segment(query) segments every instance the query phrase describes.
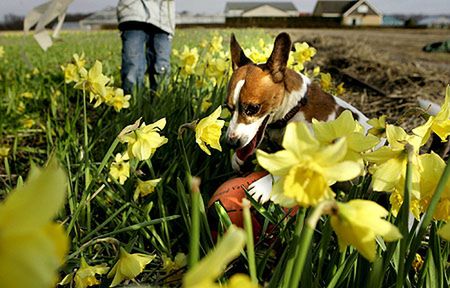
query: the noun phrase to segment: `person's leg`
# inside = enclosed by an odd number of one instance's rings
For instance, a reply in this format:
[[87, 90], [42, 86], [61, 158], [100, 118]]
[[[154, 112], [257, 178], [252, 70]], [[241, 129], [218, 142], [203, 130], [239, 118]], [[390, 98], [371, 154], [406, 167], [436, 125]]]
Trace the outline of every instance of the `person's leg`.
[[138, 89], [143, 87], [145, 73], [147, 64], [145, 54], [145, 44], [148, 38], [147, 34], [141, 30], [125, 30], [121, 32], [122, 44], [122, 66], [121, 71], [122, 87], [126, 94], [131, 94], [136, 86]]
[[172, 37], [167, 33], [161, 30], [156, 28], [154, 30], [147, 47], [148, 59], [150, 59], [149, 66], [149, 70], [150, 86], [152, 90], [156, 90], [159, 81], [163, 79], [170, 76], [170, 61], [171, 47]]

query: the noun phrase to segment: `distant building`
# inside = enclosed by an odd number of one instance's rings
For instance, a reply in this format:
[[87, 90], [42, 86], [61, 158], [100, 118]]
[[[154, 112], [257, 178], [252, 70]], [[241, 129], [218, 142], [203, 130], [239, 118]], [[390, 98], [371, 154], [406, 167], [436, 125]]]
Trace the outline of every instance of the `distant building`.
[[107, 27], [113, 27], [118, 25], [118, 23], [116, 11], [116, 7], [109, 7], [105, 9], [98, 11], [83, 19], [79, 21], [80, 28], [84, 29], [89, 30], [99, 29]]
[[383, 26], [400, 27], [405, 25], [405, 21], [398, 18], [394, 16], [390, 15], [384, 15], [383, 17], [382, 24]]
[[422, 26], [426, 26], [432, 28], [430, 27], [437, 28], [446, 28], [450, 27], [450, 17], [440, 16], [434, 16], [430, 17], [427, 17], [422, 19], [417, 22], [417, 25]]
[[[96, 12], [83, 19], [78, 22], [81, 29], [91, 30], [114, 27], [118, 27], [118, 23], [116, 11], [116, 7], [109, 7], [107, 8]], [[177, 25], [180, 25], [180, 27], [188, 25], [206, 25], [225, 24], [225, 15], [214, 15], [194, 14], [184, 11], [176, 14], [175, 20]]]
[[332, 1], [328, 0], [323, 1], [319, 0], [314, 8], [313, 15], [316, 16], [330, 18], [342, 18], [342, 24], [349, 26], [378, 26], [382, 24], [382, 13], [366, 0], [356, 0], [344, 1], [336, 0]]
[[225, 8], [225, 15], [227, 18], [238, 17], [295, 17], [299, 16], [299, 12], [295, 5], [291, 2], [268, 2], [261, 1], [257, 2], [227, 2]]
[[222, 14], [211, 15], [199, 14], [193, 14], [189, 12], [185, 11], [176, 14], [176, 25], [209, 25], [224, 24], [225, 22], [225, 16]]

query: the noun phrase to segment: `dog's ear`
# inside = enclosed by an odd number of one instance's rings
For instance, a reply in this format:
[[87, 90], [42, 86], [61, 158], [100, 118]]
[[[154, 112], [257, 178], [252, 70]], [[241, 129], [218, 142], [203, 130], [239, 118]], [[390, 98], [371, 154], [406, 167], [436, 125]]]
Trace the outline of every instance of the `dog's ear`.
[[288, 34], [283, 32], [276, 37], [273, 50], [266, 64], [273, 78], [274, 82], [279, 82], [283, 80], [288, 60], [291, 49], [291, 40]]
[[230, 46], [232, 65], [232, 69], [235, 70], [242, 66], [253, 62], [248, 58], [247, 58], [239, 44], [236, 39], [234, 33], [232, 33], [231, 36], [230, 42]]

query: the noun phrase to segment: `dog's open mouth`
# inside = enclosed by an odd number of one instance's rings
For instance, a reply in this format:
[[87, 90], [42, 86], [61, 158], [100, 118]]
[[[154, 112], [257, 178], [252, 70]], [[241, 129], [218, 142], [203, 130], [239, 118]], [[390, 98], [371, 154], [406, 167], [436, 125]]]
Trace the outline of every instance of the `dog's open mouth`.
[[258, 146], [262, 140], [269, 118], [268, 114], [262, 123], [253, 139], [246, 145], [236, 150], [236, 154], [239, 159], [243, 161], [246, 161], [255, 151]]

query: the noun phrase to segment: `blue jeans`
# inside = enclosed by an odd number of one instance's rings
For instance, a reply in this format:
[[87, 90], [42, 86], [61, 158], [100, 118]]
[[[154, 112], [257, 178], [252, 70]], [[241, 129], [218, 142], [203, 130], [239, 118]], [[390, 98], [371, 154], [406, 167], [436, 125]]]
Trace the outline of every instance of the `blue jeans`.
[[149, 74], [150, 86], [151, 90], [156, 90], [158, 85], [157, 80], [161, 77], [168, 76], [170, 72], [171, 35], [155, 27], [152, 29], [134, 29], [121, 31], [122, 45], [122, 66], [121, 70], [122, 86], [126, 94], [132, 94], [135, 88], [138, 90], [144, 86], [144, 75], [147, 70]]

